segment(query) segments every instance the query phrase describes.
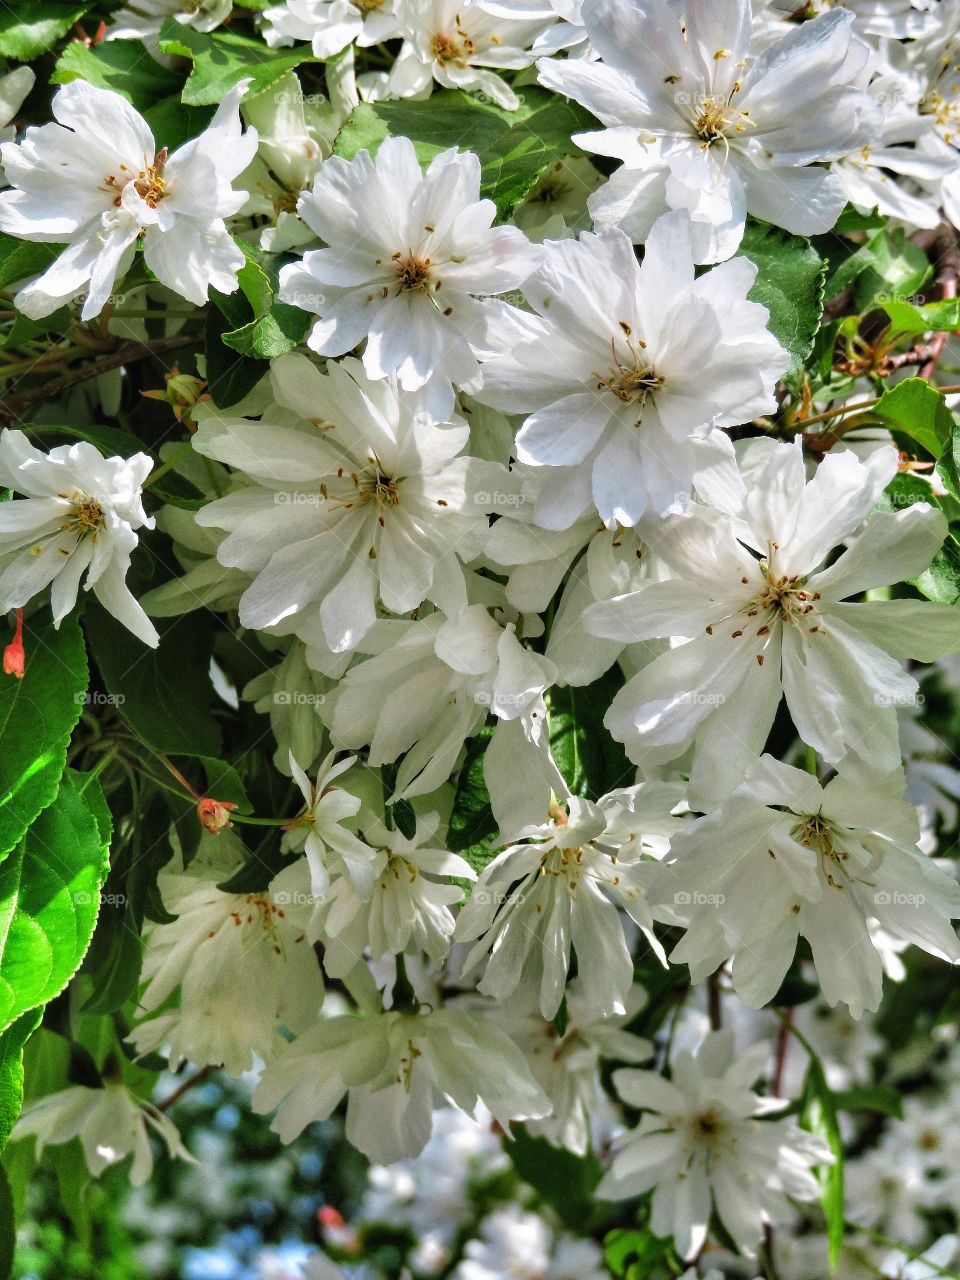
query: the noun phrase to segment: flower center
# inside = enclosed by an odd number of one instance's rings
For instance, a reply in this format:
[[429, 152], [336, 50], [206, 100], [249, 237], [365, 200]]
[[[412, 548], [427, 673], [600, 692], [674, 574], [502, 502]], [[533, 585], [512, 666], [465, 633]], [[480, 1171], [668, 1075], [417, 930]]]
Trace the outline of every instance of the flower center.
[[662, 388], [665, 382], [664, 377], [658, 374], [645, 355], [646, 343], [642, 340], [632, 340], [630, 326], [621, 321], [620, 325], [627, 337], [628, 354], [622, 359], [617, 353], [615, 340], [611, 338], [611, 352], [613, 364], [606, 374], [596, 373], [597, 389], [609, 391], [625, 404], [637, 404], [641, 409], [650, 394]]
[[833, 840], [833, 832], [830, 823], [820, 815], [809, 815], [802, 819], [799, 825], [792, 832], [795, 839], [805, 848], [812, 848], [820, 858], [821, 870], [829, 886], [842, 891], [845, 887], [843, 881], [849, 881], [850, 877], [843, 865], [849, 858], [849, 853], [842, 848], [835, 847]]
[[733, 104], [733, 99], [741, 87], [738, 80], [727, 99], [706, 95], [693, 103], [691, 122], [693, 131], [701, 140], [701, 147], [706, 150], [719, 142], [729, 150], [729, 133], [744, 133], [753, 123], [746, 109], [737, 109]]
[[470, 57], [476, 53], [476, 43], [458, 22], [454, 32], [438, 32], [434, 35], [431, 46], [434, 58], [442, 65], [454, 63], [462, 67], [468, 66]]
[[420, 258], [411, 252], [404, 257], [399, 254], [394, 255], [394, 262], [393, 269], [399, 283], [400, 291], [415, 291], [426, 292], [429, 287], [431, 268], [431, 260], [427, 258]]
[[95, 542], [98, 532], [104, 527], [105, 519], [102, 507], [97, 500], [81, 493], [75, 493], [72, 497], [72, 512], [62, 527], [77, 535], [81, 539], [89, 535]]
[[114, 207], [120, 207], [123, 189], [131, 183], [138, 194], [150, 208], [154, 208], [166, 193], [165, 182], [163, 175], [167, 156], [167, 148], [162, 148], [157, 152], [152, 164], [132, 175], [125, 165], [120, 166], [121, 177], [111, 174], [105, 180], [105, 188], [116, 192], [113, 201]]

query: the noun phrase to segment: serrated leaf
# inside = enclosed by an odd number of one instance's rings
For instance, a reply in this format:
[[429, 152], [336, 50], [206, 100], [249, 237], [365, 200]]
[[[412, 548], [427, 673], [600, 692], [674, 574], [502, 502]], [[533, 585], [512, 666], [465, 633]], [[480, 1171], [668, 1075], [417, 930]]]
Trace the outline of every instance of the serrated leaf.
[[364, 148], [373, 153], [385, 137], [402, 135], [412, 139], [421, 163], [426, 163], [441, 151], [453, 147], [477, 153], [481, 164], [481, 194], [495, 201], [500, 218], [506, 217], [531, 189], [547, 165], [569, 156], [585, 154], [571, 141], [571, 134], [597, 127], [594, 117], [576, 104], [536, 86], [515, 87], [520, 104], [516, 111], [510, 111], [460, 91], [445, 90], [426, 100], [402, 99], [358, 106], [337, 136], [334, 153], [349, 158]]
[[0, 1035], [0, 1152], [5, 1147], [22, 1107], [24, 1087], [23, 1056], [25, 1042], [38, 1026], [42, 1017], [42, 1007], [24, 1013]]
[[93, 6], [91, 0], [84, 3], [66, 3], [61, 0], [17, 0], [17, 4], [0, 8], [0, 56], [23, 62], [31, 61], [47, 51]]
[[65, 987], [85, 955], [98, 916], [100, 893], [108, 864], [96, 819], [69, 773], [63, 777], [57, 797], [39, 816], [13, 852], [0, 865], [0, 1027], [5, 1029], [24, 1013], [48, 1002]]
[[89, 601], [85, 613], [85, 628], [106, 689], [113, 697], [118, 712], [136, 734], [155, 749], [170, 754], [219, 756], [221, 745], [220, 733], [212, 714], [213, 689], [208, 675], [215, 623], [211, 616], [196, 613], [170, 620], [157, 620], [161, 638], [157, 649], [147, 649], [95, 601]]
[[922, 378], [914, 377], [906, 379], [884, 393], [870, 412], [894, 431], [908, 436], [935, 458], [939, 457], [945, 446], [951, 439], [956, 424], [942, 394]]
[[755, 263], [758, 269], [757, 278], [748, 295], [750, 300], [764, 305], [769, 313], [768, 328], [792, 356], [792, 369], [800, 368], [811, 352], [822, 316], [826, 265], [809, 240], [761, 223], [751, 223], [747, 228], [738, 254]]
[[271, 49], [262, 42], [227, 29], [206, 33], [185, 25], [170, 16], [165, 23], [158, 37], [158, 47], [162, 53], [189, 58], [193, 63], [193, 68], [182, 91], [182, 102], [188, 105], [201, 106], [220, 103], [230, 89], [242, 79], [249, 79], [251, 83], [247, 91], [250, 97], [260, 94], [287, 73], [303, 63], [320, 61], [312, 53], [309, 45], [298, 45], [293, 48]]
[[4, 746], [0, 754], [0, 857], [15, 847], [39, 812], [54, 800], [65, 764], [68, 740], [82, 713], [88, 675], [83, 637], [75, 619], [69, 616], [56, 631], [52, 624], [29, 619], [24, 623], [25, 671], [23, 679], [0, 675], [0, 732]]

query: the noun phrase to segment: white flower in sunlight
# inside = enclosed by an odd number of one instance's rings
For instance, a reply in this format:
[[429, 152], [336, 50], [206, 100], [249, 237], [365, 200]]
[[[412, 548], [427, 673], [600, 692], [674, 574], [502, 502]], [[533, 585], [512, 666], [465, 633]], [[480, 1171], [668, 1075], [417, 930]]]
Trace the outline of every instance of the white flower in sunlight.
[[104, 40], [127, 39], [141, 41], [153, 52], [157, 49], [157, 37], [167, 19], [172, 18], [182, 25], [204, 33], [212, 31], [228, 18], [233, 8], [233, 0], [128, 0], [127, 4], [113, 15], [114, 20], [104, 33]]
[[811, 774], [763, 756], [726, 803], [678, 833], [649, 893], [656, 917], [685, 923], [688, 930], [671, 954], [671, 961], [690, 964], [693, 981], [701, 981], [732, 955], [732, 985], [747, 1004], [758, 1009], [773, 999], [794, 959], [798, 936], [808, 940], [824, 998], [829, 1004], [846, 1003], [855, 1017], [878, 1008], [882, 993], [883, 965], [867, 924], [874, 919], [888, 933], [953, 963], [960, 961], [960, 943], [949, 920], [960, 916], [960, 885], [918, 849], [919, 827], [914, 807], [902, 799], [903, 777], [900, 772], [876, 778], [840, 772], [824, 787]]
[[735, 1058], [732, 1032], [709, 1033], [695, 1054], [685, 1050], [672, 1055], [670, 1081], [655, 1072], [624, 1068], [614, 1073], [614, 1086], [625, 1103], [644, 1112], [638, 1125], [621, 1139], [611, 1167], [596, 1192], [602, 1199], [631, 1199], [653, 1189], [650, 1225], [656, 1236], [673, 1237], [681, 1257], [690, 1258], [703, 1247], [713, 1210], [744, 1256], [754, 1257], [765, 1225], [793, 1220], [790, 1198], [808, 1202], [819, 1195], [812, 1167], [833, 1160], [825, 1141], [799, 1128], [795, 1120], [761, 1120], [787, 1105], [786, 1100], [759, 1096], [748, 1087], [761, 1073], [769, 1055], [769, 1046], [759, 1043]]
[[238, 108], [244, 85], [229, 90], [208, 128], [170, 155], [158, 146], [145, 119], [119, 94], [76, 79], [57, 90], [52, 107], [56, 122], [29, 128], [21, 143], [4, 142], [0, 148], [5, 172], [14, 189], [0, 193], [0, 231], [33, 241], [67, 243], [67, 248], [42, 275], [19, 291], [15, 305], [32, 319], [43, 318], [86, 289], [81, 316], [86, 321], [100, 314], [117, 280], [131, 266], [138, 241], [142, 240], [144, 261], [160, 282], [196, 305], [206, 302], [211, 287], [227, 293], [237, 289], [237, 272], [246, 260], [222, 221], [240, 210], [247, 192], [233, 190], [232, 181], [251, 161], [258, 145], [255, 130], [242, 133]]
[[742, 238], [747, 213], [804, 236], [830, 230], [846, 202], [842, 184], [822, 164], [847, 154], [880, 134], [881, 114], [869, 95], [854, 84], [868, 57], [868, 48], [852, 37], [853, 15], [840, 9], [790, 29], [780, 40], [752, 56], [750, 0], [713, 0], [707, 5], [688, 5], [684, 16], [670, 0], [593, 0], [582, 8], [588, 37], [603, 62], [574, 58], [538, 61], [541, 83], [578, 101], [601, 120], [604, 130], [573, 135], [578, 145], [625, 162], [589, 202], [597, 226], [620, 225], [636, 243], [645, 240], [656, 218], [668, 209], [687, 209], [693, 221], [696, 261], [715, 262], [733, 255]]
[[266, 25], [263, 32], [266, 43], [271, 46], [283, 46], [299, 42], [309, 42], [316, 58], [325, 62], [353, 42], [362, 48], [376, 45], [399, 36], [400, 32], [394, 10], [394, 0], [286, 0], [283, 5], [266, 7], [262, 16]]
[[102, 1088], [73, 1086], [28, 1103], [11, 1133], [11, 1142], [33, 1136], [36, 1140], [36, 1155], [38, 1160], [47, 1145], [58, 1145], [79, 1138], [90, 1174], [98, 1178], [105, 1169], [132, 1154], [133, 1158], [129, 1173], [131, 1184], [141, 1186], [150, 1178], [153, 1168], [153, 1155], [149, 1141], [151, 1133], [161, 1138], [170, 1156], [193, 1162], [194, 1158], [182, 1144], [177, 1127], [166, 1115], [150, 1102], [134, 1097], [123, 1083], [105, 1080]]
[[[13, 140], [16, 136], [16, 127], [13, 121], [16, 114], [35, 84], [35, 74], [31, 67], [24, 65], [17, 68], [0, 77], [0, 143]], [[6, 186], [6, 181], [0, 168], [0, 186]]]
[[503, 850], [483, 870], [457, 921], [456, 940], [475, 943], [465, 959], [464, 973], [484, 965], [478, 990], [501, 1001], [517, 993], [524, 1003], [538, 1007], [544, 1019], [554, 1018], [563, 998], [572, 951], [576, 953], [579, 991], [599, 1017], [622, 1013], [633, 981], [633, 965], [618, 908], [622, 907], [641, 928], [652, 950], [663, 960], [663, 951], [654, 934], [645, 889], [652, 868], [642, 860], [644, 853], [665, 854], [670, 833], [681, 824], [671, 813], [682, 796], [678, 786], [653, 782], [607, 794], [596, 804], [577, 796], [552, 807], [547, 822], [520, 832], [521, 841]]
[[449, 383], [474, 391], [482, 382], [477, 354], [501, 351], [527, 330], [521, 311], [490, 296], [516, 289], [536, 267], [540, 253], [515, 226], [491, 226], [496, 210], [492, 201], [479, 199], [480, 163], [475, 155], [450, 149], [436, 156], [423, 174], [411, 140], [399, 136], [383, 141], [374, 160], [363, 150], [349, 162], [336, 156], [323, 163], [310, 190], [301, 197], [298, 209], [305, 222], [329, 247], [306, 252], [301, 263], [285, 265], [280, 272], [280, 298], [319, 315], [307, 342], [320, 355], [341, 356], [366, 339], [363, 364], [370, 378], [382, 378], [395, 371], [405, 391], [433, 385], [435, 417], [445, 418], [453, 407]]
[[515, 110], [520, 104], [516, 94], [496, 72], [526, 68], [534, 61], [533, 47], [538, 38], [554, 24], [556, 15], [550, 11], [544, 17], [525, 18], [522, 7], [499, 6], [495, 9], [477, 0], [402, 0], [397, 12], [404, 43], [382, 86], [374, 92], [402, 98], [430, 91], [434, 81], [443, 87], [481, 93], [505, 110]]
[[520, 462], [552, 468], [536, 499], [535, 520], [550, 529], [568, 528], [592, 502], [607, 526], [635, 524], [648, 511], [661, 515], [686, 508], [695, 466], [692, 438], [714, 427], [728, 427], [774, 409], [776, 380], [788, 369], [791, 358], [766, 328], [769, 312], [746, 297], [756, 278], [756, 266], [741, 257], [695, 279], [690, 219], [682, 212], [664, 216], [651, 231], [642, 264], [638, 264], [630, 241], [620, 230], [547, 243], [545, 261], [523, 290], [542, 319], [534, 338], [487, 365], [478, 398], [504, 411], [529, 413], [518, 434], [516, 449]]
[[341, 875], [332, 882], [320, 915], [320, 936], [324, 944], [324, 967], [331, 978], [346, 976], [367, 949], [372, 961], [414, 950], [423, 952], [434, 962], [442, 961], [450, 949], [455, 922], [451, 907], [463, 899], [463, 889], [449, 880], [476, 880], [476, 873], [462, 857], [426, 843], [435, 840], [440, 818], [435, 812], [419, 818], [413, 838], [407, 838], [398, 830], [390, 830], [375, 816], [363, 813], [359, 819], [364, 839], [377, 852], [379, 873], [371, 892], [361, 893], [351, 877]]
[[459, 418], [438, 423], [429, 411], [423, 392], [402, 392], [393, 377], [373, 381], [355, 359], [329, 363], [323, 373], [305, 356], [291, 353], [273, 361], [270, 377], [277, 405], [259, 421], [223, 417], [216, 409], [201, 413], [193, 448], [244, 473], [255, 481], [202, 508], [197, 523], [230, 531], [216, 551], [221, 563], [255, 575], [240, 601], [240, 623], [255, 630], [272, 627], [284, 621], [307, 640], [304, 624], [318, 618], [327, 645], [335, 654], [354, 649], [377, 619], [377, 601], [396, 614], [411, 613], [427, 598], [452, 611], [467, 602], [462, 563], [480, 554], [487, 532], [491, 493], [507, 488], [507, 471], [497, 464], [463, 456], [470, 430]]
[[[899, 659], [935, 660], [960, 646], [960, 612], [951, 606], [907, 599], [850, 602], [865, 590], [911, 579], [928, 566], [947, 532], [943, 513], [923, 502], [895, 512], [872, 510], [899, 465], [895, 449], [881, 446], [863, 462], [848, 450], [827, 454], [808, 481], [800, 439], [789, 445], [760, 439], [737, 468], [730, 457], [698, 473], [697, 488], [713, 506], [692, 505], [685, 516], [670, 517], [648, 532], [651, 545], [676, 577], [588, 608], [587, 630], [628, 643], [659, 637], [687, 638], [645, 666], [615, 697], [604, 723], [638, 764], [675, 759], [697, 740], [692, 776], [695, 795], [702, 784], [721, 794], [736, 784], [741, 763], [761, 752], [783, 696], [800, 738], [834, 764], [851, 752], [875, 769], [886, 773], [900, 764], [896, 708], [913, 699], [918, 685]], [[830, 564], [829, 553], [844, 542], [847, 549]]]
[[512, 1121], [539, 1117], [548, 1113], [550, 1103], [534, 1081], [522, 1055], [511, 1039], [480, 1011], [465, 1012], [449, 1006], [425, 1013], [393, 1011], [363, 1018], [347, 1015], [324, 1019], [297, 1037], [263, 1073], [252, 1099], [256, 1113], [278, 1111], [271, 1126], [285, 1143], [293, 1140], [310, 1123], [328, 1118], [346, 1094], [347, 1098], [346, 1138], [373, 1161], [387, 1164], [419, 1154], [431, 1135], [434, 1111], [445, 1100], [472, 1116], [482, 1102], [506, 1132]]
[[[155, 1016], [138, 1024], [128, 1036], [140, 1054], [165, 1049], [172, 1064], [186, 1059], [201, 1065], [217, 1064], [237, 1078], [254, 1067], [256, 1055], [268, 1060], [284, 1043], [280, 1028], [296, 1032], [315, 1020], [323, 997], [322, 974], [313, 948], [284, 905], [267, 893], [225, 893], [216, 885], [228, 872], [200, 865], [196, 858], [187, 872], [166, 869], [157, 879], [167, 911], [176, 917], [174, 923], [149, 923], [146, 928], [140, 1009]], [[170, 1011], [162, 1007], [179, 986], [179, 1007]]]
[[125, 583], [131, 555], [138, 543], [137, 529], [155, 526], [142, 507], [141, 488], [153, 465], [149, 454], [106, 458], [92, 445], [84, 441], [56, 447], [45, 454], [31, 445], [23, 432], [7, 429], [0, 433], [0, 484], [25, 497], [0, 504], [0, 613], [23, 606], [46, 587], [51, 585], [51, 608], [56, 626], [75, 606], [82, 576], [86, 574], [84, 585], [114, 617], [147, 645], [157, 646], [158, 634]]

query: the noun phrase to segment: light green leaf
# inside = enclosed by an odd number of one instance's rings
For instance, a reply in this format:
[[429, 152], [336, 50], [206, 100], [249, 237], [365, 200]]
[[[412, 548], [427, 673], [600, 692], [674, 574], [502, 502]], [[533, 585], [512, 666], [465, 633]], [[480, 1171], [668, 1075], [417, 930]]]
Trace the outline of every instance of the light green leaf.
[[893, 430], [908, 436], [934, 457], [939, 457], [944, 447], [951, 438], [955, 422], [942, 394], [923, 379], [914, 377], [906, 379], [883, 393], [877, 405], [869, 411]]
[[935, 556], [929, 567], [912, 582], [926, 598], [940, 603], [952, 605], [960, 599], [960, 543], [953, 534], [949, 534], [942, 547]]
[[179, 92], [181, 83], [179, 78], [147, 54], [138, 41], [105, 41], [88, 48], [81, 40], [69, 43], [60, 55], [50, 80], [53, 84], [64, 84], [76, 79], [83, 79], [96, 87], [120, 93], [141, 111]]
[[229, 30], [204, 33], [183, 24], [172, 17], [167, 19], [160, 33], [158, 44], [161, 52], [191, 59], [193, 67], [182, 93], [182, 103], [199, 106], [219, 103], [230, 89], [242, 79], [251, 80], [247, 93], [252, 97], [264, 91], [289, 71], [306, 62], [317, 62], [308, 45], [272, 50], [262, 42]]
[[747, 228], [738, 254], [755, 263], [758, 268], [757, 278], [748, 296], [753, 301], [764, 305], [769, 313], [768, 328], [792, 356], [792, 369], [799, 369], [811, 352], [822, 317], [826, 265], [809, 240], [761, 223], [751, 223]]
[[952, 331], [960, 327], [960, 298], [943, 299], [926, 304], [917, 304], [900, 298], [884, 299], [879, 295], [877, 299], [881, 309], [890, 319], [892, 332], [906, 336], [920, 334], [929, 331]]
[[107, 870], [107, 858], [96, 819], [70, 774], [64, 776], [56, 799], [39, 816], [15, 849], [0, 866], [0, 1027], [7, 1028], [25, 1012], [47, 1003], [64, 988], [81, 962], [89, 944], [98, 915], [100, 892]]
[[363, 148], [373, 153], [387, 135], [404, 135], [414, 142], [420, 163], [426, 163], [441, 151], [453, 147], [477, 153], [482, 167], [481, 194], [494, 200], [501, 218], [506, 217], [531, 189], [547, 165], [568, 156], [585, 154], [571, 141], [571, 134], [596, 127], [596, 121], [582, 108], [539, 87], [525, 86], [515, 89], [521, 103], [517, 111], [509, 111], [462, 92], [445, 90], [425, 100], [404, 99], [358, 106], [338, 134], [334, 152], [349, 159]]
[[76, 620], [69, 616], [57, 632], [52, 625], [29, 620], [24, 625], [25, 674], [22, 680], [0, 674], [0, 732], [4, 746], [0, 754], [0, 856], [13, 849], [37, 814], [55, 798], [64, 766], [69, 738], [82, 713], [87, 682], [87, 668], [83, 638]]
[[17, 0], [16, 4], [0, 8], [0, 56], [23, 62], [31, 61], [50, 49], [92, 7], [92, 3], [71, 3], [60, 0]]

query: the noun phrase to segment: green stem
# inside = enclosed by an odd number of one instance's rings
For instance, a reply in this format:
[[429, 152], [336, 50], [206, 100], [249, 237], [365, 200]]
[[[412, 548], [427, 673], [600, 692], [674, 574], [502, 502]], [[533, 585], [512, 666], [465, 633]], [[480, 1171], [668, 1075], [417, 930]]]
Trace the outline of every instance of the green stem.
[[190, 454], [193, 448], [191, 439], [172, 454], [150, 474], [144, 482], [141, 488], [145, 489], [177, 465], [179, 461]]

